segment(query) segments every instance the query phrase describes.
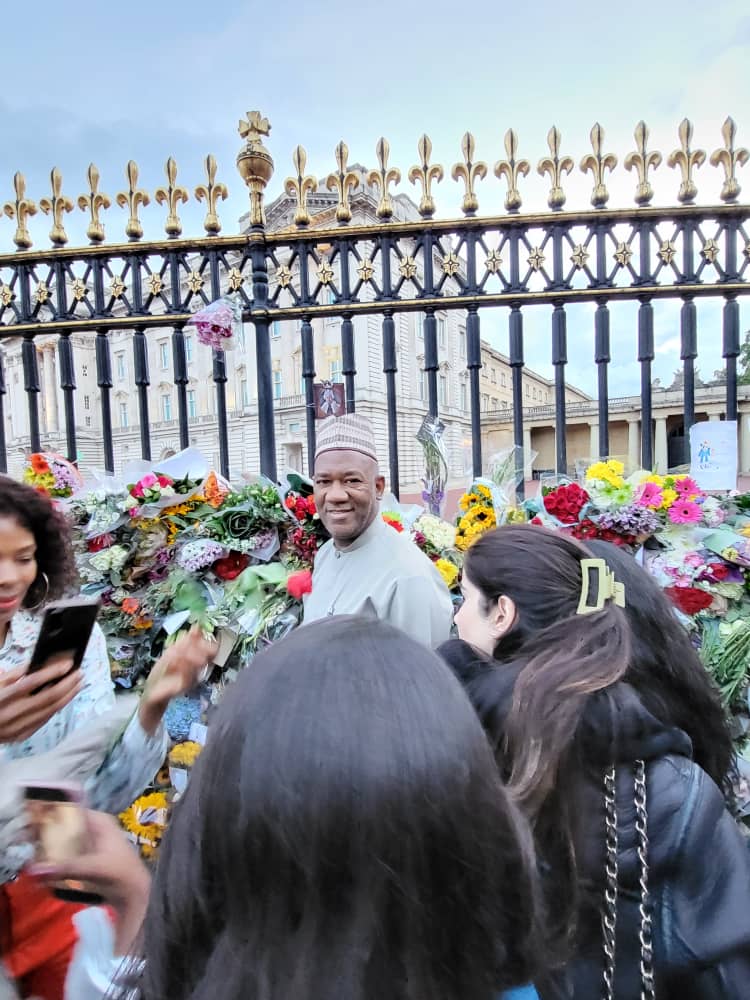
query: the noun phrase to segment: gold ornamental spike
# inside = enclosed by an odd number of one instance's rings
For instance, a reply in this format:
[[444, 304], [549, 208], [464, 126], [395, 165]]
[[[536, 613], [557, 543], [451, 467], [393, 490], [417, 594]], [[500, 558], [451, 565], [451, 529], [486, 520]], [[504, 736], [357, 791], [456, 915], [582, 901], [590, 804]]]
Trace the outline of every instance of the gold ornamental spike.
[[728, 116], [722, 127], [722, 134], [725, 146], [716, 150], [711, 154], [710, 161], [711, 165], [716, 166], [721, 165], [724, 169], [725, 177], [720, 196], [723, 201], [730, 203], [737, 201], [741, 188], [736, 178], [736, 166], [743, 166], [750, 158], [750, 153], [743, 147], [735, 148], [736, 126], [734, 120]]
[[294, 217], [294, 223], [299, 227], [307, 227], [310, 222], [310, 216], [307, 207], [307, 195], [316, 191], [318, 184], [317, 179], [312, 175], [305, 175], [307, 154], [303, 146], [297, 145], [292, 158], [297, 173], [296, 177], [290, 177], [286, 179], [285, 184], [286, 193], [297, 200], [297, 207]]
[[335, 155], [338, 171], [327, 176], [326, 184], [327, 189], [331, 191], [336, 190], [338, 197], [338, 202], [336, 210], [336, 220], [343, 225], [351, 221], [352, 215], [349, 200], [350, 192], [355, 190], [360, 182], [358, 174], [348, 169], [348, 163], [349, 149], [343, 140], [336, 145]]
[[165, 231], [170, 238], [177, 238], [182, 233], [182, 224], [177, 212], [180, 202], [184, 203], [188, 202], [188, 191], [183, 187], [177, 185], [177, 165], [174, 157], [169, 157], [165, 166], [165, 172], [168, 183], [167, 187], [158, 187], [155, 191], [155, 197], [157, 204], [168, 204], [168, 213], [165, 225]]
[[250, 191], [250, 227], [262, 227], [265, 223], [265, 215], [263, 205], [263, 199], [265, 188], [274, 171], [274, 162], [269, 152], [263, 144], [262, 139], [270, 134], [271, 127], [268, 120], [257, 111], [247, 112], [246, 119], [240, 120], [238, 130], [241, 137], [246, 140], [245, 145], [239, 152], [236, 162], [238, 170]]
[[27, 219], [37, 213], [37, 207], [34, 201], [26, 198], [26, 183], [23, 174], [17, 172], [14, 176], [14, 188], [16, 197], [14, 202], [6, 202], [3, 207], [4, 214], [9, 218], [17, 220], [17, 227], [13, 239], [16, 246], [21, 250], [29, 249], [32, 245], [32, 240], [27, 227]]
[[693, 134], [693, 125], [686, 117], [679, 126], [678, 133], [682, 148], [673, 151], [668, 158], [668, 165], [673, 168], [677, 166], [681, 169], [682, 181], [677, 196], [679, 201], [684, 204], [689, 204], [693, 202], [697, 194], [697, 188], [693, 180], [693, 170], [699, 168], [704, 162], [706, 158], [705, 151], [700, 149], [692, 150], [691, 145]]
[[195, 186], [195, 197], [199, 202], [205, 200], [207, 204], [207, 212], [204, 222], [204, 229], [211, 235], [218, 234], [222, 228], [217, 212], [217, 202], [219, 198], [226, 200], [228, 196], [228, 189], [222, 182], [216, 183], [217, 162], [213, 155], [209, 154], [205, 159], [204, 163], [206, 174], [206, 183]]
[[74, 206], [72, 201], [66, 196], [62, 194], [62, 174], [58, 168], [53, 168], [50, 175], [52, 192], [52, 198], [41, 198], [39, 205], [44, 214], [52, 214], [53, 224], [49, 234], [51, 242], [56, 246], [63, 246], [69, 241], [63, 223], [63, 213], [73, 211]]
[[573, 160], [568, 156], [560, 158], [561, 133], [554, 125], [548, 133], [547, 140], [551, 156], [540, 159], [537, 169], [540, 175], [549, 174], [551, 186], [548, 196], [548, 205], [554, 211], [560, 211], [565, 203], [566, 197], [562, 187], [562, 173], [570, 173], [574, 166]]
[[390, 146], [387, 140], [381, 136], [376, 145], [376, 153], [380, 169], [370, 171], [368, 175], [368, 183], [376, 186], [380, 193], [380, 199], [376, 211], [377, 217], [381, 219], [390, 219], [393, 215], [393, 208], [392, 199], [388, 189], [390, 184], [399, 184], [401, 179], [401, 174], [398, 168], [388, 168], [388, 162], [390, 151]]
[[662, 161], [662, 154], [657, 151], [648, 151], [649, 130], [643, 119], [635, 126], [634, 135], [637, 149], [627, 154], [624, 161], [625, 168], [630, 171], [636, 168], [638, 181], [634, 198], [637, 205], [644, 206], [649, 204], [654, 194], [652, 186], [648, 178], [649, 170], [658, 168]]
[[435, 212], [435, 203], [431, 190], [433, 182], [438, 183], [443, 180], [444, 172], [442, 165], [438, 164], [431, 165], [430, 160], [432, 153], [432, 143], [429, 137], [424, 133], [418, 142], [417, 148], [420, 159], [420, 164], [411, 167], [408, 176], [412, 184], [420, 183], [422, 187], [422, 195], [419, 206], [419, 213], [424, 218], [431, 218]]
[[91, 243], [96, 244], [103, 242], [105, 238], [104, 227], [99, 218], [99, 210], [108, 209], [111, 203], [108, 195], [99, 192], [100, 173], [92, 162], [87, 169], [87, 177], [89, 184], [89, 193], [80, 195], [78, 199], [78, 206], [81, 211], [88, 211], [90, 216], [89, 224], [87, 228], [87, 236]]
[[604, 129], [597, 121], [591, 130], [590, 137], [593, 153], [587, 155], [582, 158], [580, 166], [581, 171], [585, 173], [591, 171], [594, 181], [591, 199], [592, 207], [601, 208], [605, 206], [609, 198], [609, 193], [605, 184], [604, 175], [606, 170], [613, 171], [617, 164], [618, 160], [616, 155], [612, 153], [606, 154], [602, 152], [604, 144]]
[[138, 178], [139, 174], [138, 167], [134, 160], [129, 160], [126, 169], [126, 177], [129, 186], [127, 192], [120, 192], [115, 196], [119, 206], [128, 209], [129, 215], [125, 230], [126, 234], [131, 241], [137, 241], [143, 237], [143, 229], [138, 214], [140, 206], [146, 206], [151, 202], [148, 193], [144, 190], [138, 188]]
[[495, 165], [494, 172], [499, 180], [504, 176], [507, 182], [507, 190], [504, 203], [507, 212], [514, 214], [518, 212], [522, 204], [522, 200], [518, 186], [518, 176], [526, 177], [530, 170], [530, 164], [526, 159], [517, 160], [518, 144], [518, 137], [513, 129], [509, 129], [504, 136], [504, 143], [507, 159], [498, 161]]
[[451, 176], [454, 181], [463, 180], [465, 189], [462, 205], [462, 210], [466, 216], [474, 216], [478, 209], [478, 199], [474, 189], [474, 185], [477, 179], [484, 179], [487, 174], [487, 164], [481, 161], [474, 161], [475, 147], [475, 140], [473, 134], [467, 131], [464, 135], [461, 142], [461, 149], [464, 159], [462, 163], [457, 163], [452, 167]]

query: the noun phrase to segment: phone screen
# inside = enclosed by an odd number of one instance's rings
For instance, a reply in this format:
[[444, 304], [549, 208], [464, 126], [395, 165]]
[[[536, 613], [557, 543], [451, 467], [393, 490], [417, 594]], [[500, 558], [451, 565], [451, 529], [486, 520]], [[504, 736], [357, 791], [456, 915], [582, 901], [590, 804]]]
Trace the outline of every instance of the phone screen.
[[[26, 789], [26, 813], [28, 830], [35, 849], [35, 861], [40, 864], [63, 865], [86, 853], [89, 846], [89, 838], [85, 812], [82, 806], [70, 797], [70, 793], [58, 788], [30, 788]], [[77, 901], [100, 902], [101, 898], [81, 881], [66, 879], [54, 884], [53, 892], [61, 898]]]

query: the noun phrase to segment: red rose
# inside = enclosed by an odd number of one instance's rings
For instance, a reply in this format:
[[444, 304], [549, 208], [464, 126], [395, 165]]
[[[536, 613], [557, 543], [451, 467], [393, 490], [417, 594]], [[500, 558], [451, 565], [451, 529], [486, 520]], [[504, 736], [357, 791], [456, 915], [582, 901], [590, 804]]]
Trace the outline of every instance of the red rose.
[[95, 553], [103, 550], [111, 546], [114, 541], [114, 536], [108, 532], [90, 539], [87, 544], [88, 552]]
[[312, 590], [312, 573], [308, 570], [301, 570], [293, 573], [288, 577], [286, 586], [288, 594], [297, 601], [301, 601], [304, 594], [309, 594]]
[[230, 552], [229, 555], [218, 560], [214, 563], [212, 568], [215, 575], [221, 580], [230, 581], [236, 579], [249, 564], [250, 560], [246, 554], [235, 552]]
[[294, 511], [296, 507], [296, 501], [294, 497], [290, 495], [291, 496], [287, 496], [284, 502], [286, 508], [291, 511]]
[[665, 593], [676, 607], [686, 615], [694, 615], [709, 607], [713, 601], [713, 596], [700, 588], [671, 586], [665, 589]]
[[160, 486], [163, 487], [173, 485], [174, 481], [173, 479], [165, 475], [161, 474], [156, 474], [156, 477]]

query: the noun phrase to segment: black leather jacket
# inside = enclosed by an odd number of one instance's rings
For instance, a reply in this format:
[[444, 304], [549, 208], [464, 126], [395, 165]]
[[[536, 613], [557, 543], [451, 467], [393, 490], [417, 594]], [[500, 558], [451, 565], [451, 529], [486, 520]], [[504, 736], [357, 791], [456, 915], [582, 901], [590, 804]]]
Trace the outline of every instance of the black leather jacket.
[[[648, 826], [648, 876], [652, 910], [656, 1000], [750, 1000], [750, 851], [717, 786], [690, 758], [691, 744], [685, 733], [663, 724], [645, 709], [634, 689], [621, 683], [616, 689], [616, 731], [613, 738], [610, 726], [604, 726], [593, 702], [578, 732], [591, 773], [581, 776], [579, 814], [584, 817], [576, 853], [583, 900], [579, 914], [576, 953], [566, 967], [551, 974], [549, 982], [536, 984], [542, 1000], [596, 1000], [602, 995], [604, 954], [599, 902], [606, 886], [603, 775], [609, 761], [618, 761], [617, 782], [619, 894], [618, 898], [615, 1000], [641, 1000], [639, 903], [640, 899], [633, 761], [641, 759], [646, 763]], [[508, 709], [515, 677], [513, 668], [478, 660], [476, 652], [454, 639], [439, 650], [464, 683], [491, 737], [497, 739], [498, 721]], [[486, 694], [491, 689], [497, 702], [498, 686], [484, 684], [486, 670], [507, 671], [506, 704], [488, 704]]]

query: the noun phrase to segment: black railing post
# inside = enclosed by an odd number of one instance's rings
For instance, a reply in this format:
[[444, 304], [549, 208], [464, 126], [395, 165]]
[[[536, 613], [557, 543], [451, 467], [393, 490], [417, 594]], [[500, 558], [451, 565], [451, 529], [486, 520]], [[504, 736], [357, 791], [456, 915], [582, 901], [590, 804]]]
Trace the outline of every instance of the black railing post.
[[471, 429], [472, 439], [472, 473], [475, 478], [480, 477], [482, 472], [481, 408], [479, 381], [482, 366], [481, 351], [480, 318], [476, 304], [468, 306], [466, 334], [467, 346], [467, 368], [469, 372]]
[[645, 470], [652, 470], [654, 466], [651, 368], [654, 357], [653, 308], [650, 300], [642, 298], [638, 314], [638, 360], [641, 366], [641, 464]]
[[425, 312], [423, 328], [424, 333], [425, 357], [424, 369], [427, 378], [428, 398], [428, 412], [435, 419], [438, 415], [438, 401], [437, 376], [439, 365], [437, 334], [437, 322], [434, 309], [428, 308]]
[[58, 341], [58, 351], [60, 367], [60, 385], [63, 392], [65, 414], [67, 457], [70, 462], [76, 462], [78, 457], [77, 452], [74, 394], [76, 387], [73, 349], [68, 332], [61, 332]]
[[302, 364], [302, 376], [304, 384], [307, 447], [308, 455], [308, 472], [311, 476], [313, 471], [316, 446], [316, 419], [314, 393], [314, 382], [316, 375], [313, 327], [309, 316], [304, 316], [302, 321], [300, 334], [301, 340]]
[[509, 319], [509, 338], [510, 364], [512, 371], [514, 444], [516, 448], [516, 463], [517, 495], [519, 500], [523, 500], [525, 493], [525, 472], [526, 458], [524, 448], [523, 387], [524, 352], [523, 335], [523, 316], [519, 303], [513, 303]]
[[0, 472], [7, 473], [7, 456], [5, 426], [4, 399], [6, 392], [6, 387], [4, 365], [4, 358], [0, 351]]
[[151, 447], [149, 413], [148, 388], [150, 384], [148, 364], [148, 351], [145, 333], [142, 327], [137, 327], [134, 332], [133, 347], [135, 383], [137, 388], [141, 447], [141, 455], [144, 460], [151, 460]]
[[24, 376], [24, 388], [27, 394], [29, 419], [29, 431], [31, 452], [41, 452], [41, 445], [38, 408], [38, 395], [40, 391], [39, 374], [36, 352], [36, 348], [32, 335], [25, 335], [22, 345], [22, 360]]
[[172, 334], [172, 345], [174, 380], [177, 394], [180, 443], [181, 449], [186, 449], [189, 445], [189, 432], [187, 398], [188, 373], [184, 331], [182, 325], [176, 325]]
[[608, 429], [609, 409], [608, 386], [608, 366], [611, 360], [610, 349], [610, 320], [609, 311], [606, 302], [600, 302], [595, 313], [595, 362], [597, 366], [598, 380], [598, 419], [599, 423], [598, 434], [598, 458], [606, 458], [609, 454], [609, 436]]
[[735, 422], [738, 418], [738, 390], [737, 359], [740, 353], [740, 328], [739, 305], [734, 295], [726, 297], [723, 310], [722, 355], [726, 363], [726, 419]]
[[[215, 388], [217, 409], [217, 421], [219, 445], [219, 459], [221, 475], [228, 478], [230, 474], [227, 409], [226, 402], [226, 388], [227, 378], [226, 355], [222, 350], [212, 349], [212, 376]], [[213, 249], [208, 253], [211, 291], [212, 300], [218, 299], [221, 294], [219, 267], [219, 259], [217, 251]]]
[[681, 351], [680, 356], [684, 366], [684, 431], [687, 438], [690, 429], [695, 422], [695, 360], [697, 356], [697, 322], [696, 307], [692, 297], [686, 297], [681, 308]]
[[259, 225], [253, 227], [248, 235], [252, 265], [252, 319], [255, 330], [257, 392], [258, 396], [258, 425], [261, 473], [274, 482], [277, 478], [277, 467], [275, 433], [275, 416], [274, 412], [270, 334], [268, 315], [268, 276], [264, 228]]
[[355, 412], [356, 406], [354, 381], [356, 374], [353, 322], [351, 317], [347, 316], [342, 320], [341, 331], [342, 357], [342, 371], [345, 387], [346, 407], [347, 413]]
[[567, 360], [566, 314], [564, 307], [559, 303], [555, 303], [552, 318], [552, 362], [555, 372], [556, 472], [560, 475], [567, 475], [566, 420], [565, 378], [565, 367]]
[[113, 386], [110, 346], [106, 328], [100, 328], [97, 332], [95, 343], [97, 378], [97, 382], [101, 395], [100, 404], [101, 408], [103, 447], [105, 471], [114, 475], [114, 458], [110, 394]]
[[396, 385], [397, 359], [395, 329], [395, 323], [392, 310], [386, 309], [383, 314], [382, 327], [383, 370], [385, 376], [388, 437], [389, 465], [390, 488], [397, 500], [400, 496], [399, 481], [399, 470]]

